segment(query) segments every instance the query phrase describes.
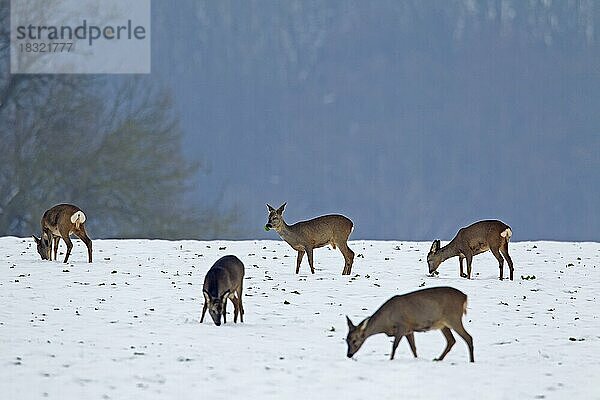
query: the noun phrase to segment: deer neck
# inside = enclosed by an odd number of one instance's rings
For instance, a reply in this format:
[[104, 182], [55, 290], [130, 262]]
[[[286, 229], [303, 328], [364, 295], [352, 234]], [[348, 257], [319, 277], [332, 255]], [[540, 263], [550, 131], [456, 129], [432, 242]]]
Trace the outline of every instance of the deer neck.
[[294, 232], [291, 230], [289, 225], [283, 219], [281, 220], [282, 224], [279, 227], [275, 228], [276, 231], [284, 240], [289, 241], [288, 239], [292, 240], [295, 236]]
[[368, 337], [376, 334], [383, 333], [388, 333], [383, 327], [387, 324], [383, 323], [379, 323], [380, 317], [379, 313], [376, 312], [376, 313], [371, 316], [368, 320], [367, 325], [365, 329], [365, 336]]
[[457, 247], [455, 242], [453, 241], [452, 241], [445, 246], [441, 248], [440, 247], [439, 253], [442, 258], [442, 262], [448, 259], [459, 255], [460, 251]]

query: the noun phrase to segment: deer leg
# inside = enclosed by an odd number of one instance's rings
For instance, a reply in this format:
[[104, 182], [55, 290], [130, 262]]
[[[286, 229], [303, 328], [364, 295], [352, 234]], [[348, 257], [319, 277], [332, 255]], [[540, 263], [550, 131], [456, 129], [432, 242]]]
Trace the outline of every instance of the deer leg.
[[393, 342], [391, 356], [390, 355], [390, 360], [393, 360], [395, 355], [396, 350], [400, 341], [403, 336], [397, 332]]
[[[52, 261], [52, 252], [53, 246], [52, 248], [53, 242], [53, 240], [54, 236], [50, 233], [46, 234], [44, 230], [42, 233], [41, 240], [45, 243], [47, 243], [48, 260], [51, 261]], [[47, 237], [47, 241], [44, 241], [44, 237], [46, 236]]]
[[454, 322], [451, 327], [456, 333], [460, 335], [467, 344], [469, 350], [470, 362], [474, 362], [474, 357], [473, 342], [472, 337], [464, 328], [461, 317], [458, 317], [458, 321]]
[[61, 232], [62, 237], [66, 244], [67, 248], [66, 255], [64, 261], [64, 263], [67, 263], [71, 252], [73, 247], [73, 245], [68, 233], [63, 233]]
[[238, 299], [234, 297], [235, 298], [231, 299], [233, 303], [234, 307], [234, 323], [237, 323], [237, 319], [239, 312], [239, 303]]
[[506, 260], [509, 266], [510, 274], [510, 280], [513, 280], [513, 275], [514, 269], [512, 260], [508, 252], [508, 242], [506, 242], [500, 247], [500, 251]]
[[83, 225], [81, 225], [79, 230], [75, 231], [75, 234], [83, 241], [87, 248], [88, 252], [88, 262], [91, 263], [92, 261], [92, 242], [88, 236]]
[[353, 263], [354, 256], [354, 252], [348, 247], [347, 242], [344, 241], [339, 243], [339, 248], [343, 255], [344, 256], [345, 264], [342, 274], [343, 275], [350, 275]]
[[238, 300], [240, 316], [240, 322], [244, 322], [243, 318], [244, 312], [244, 310], [242, 302], [242, 294], [243, 286], [241, 283], [240, 286], [238, 290], [237, 291]]
[[409, 333], [411, 334], [407, 334], [406, 337], [410, 346], [412, 352], [415, 358], [419, 357], [417, 355], [417, 354], [415, 342], [413, 333]]
[[306, 252], [307, 254], [311, 272], [313, 275], [315, 271], [314, 272], [313, 255], [313, 249], [311, 248], [306, 248]]
[[503, 268], [504, 260], [499, 251], [497, 248], [490, 248], [491, 251], [495, 258], [498, 260], [499, 264], [499, 279], [502, 280], [503, 280]]
[[466, 278], [467, 276], [464, 272], [463, 265], [463, 261], [465, 257], [461, 255], [459, 255], [460, 274], [460, 277]]
[[[395, 327], [394, 339], [392, 347], [392, 351], [390, 356], [390, 360], [393, 360], [395, 355], [396, 350], [400, 341], [401, 341], [402, 337], [406, 335], [406, 331], [403, 325]], [[409, 342], [410, 344], [410, 340], [409, 338]], [[413, 343], [414, 345], [414, 341], [413, 339]], [[408, 338], [408, 334], [407, 337]]]
[[451, 331], [448, 327], [445, 327], [441, 329], [441, 330], [447, 342], [446, 347], [442, 353], [438, 358], [434, 359], [434, 361], [442, 361], [447, 354], [451, 349], [455, 343], [456, 341]]
[[298, 250], [297, 258], [296, 273], [297, 275], [299, 272], [300, 266], [304, 255], [305, 253], [304, 251]]
[[222, 309], [223, 323], [226, 324], [226, 313], [227, 301], [227, 297], [225, 297], [223, 301]]
[[60, 239], [60, 237], [59, 236], [55, 236], [53, 237], [54, 245], [54, 260], [57, 260], [57, 255], [58, 247]]
[[44, 228], [42, 231], [42, 234], [41, 239], [47, 238], [46, 239], [50, 242], [52, 239], [53, 235], [49, 229]]
[[471, 254], [467, 254], [469, 255], [465, 255], [466, 260], [467, 264], [467, 279], [471, 279], [472, 265], [472, 261], [473, 255]]
[[203, 308], [201, 316], [200, 323], [202, 323], [205, 316], [205, 315], [207, 308], [207, 304], [206, 299], [203, 306]]
[[[53, 247], [52, 246], [53, 242], [53, 238], [52, 235], [48, 241], [50, 249], [49, 253], [47, 254], [49, 255], [48, 260], [51, 261], [52, 261], [52, 251]], [[56, 261], [56, 254], [54, 258]]]
[[43, 228], [42, 231], [41, 239], [44, 244], [46, 244], [46, 242], [49, 249], [47, 252], [48, 260], [52, 260], [52, 242], [53, 236], [52, 232], [48, 229]]

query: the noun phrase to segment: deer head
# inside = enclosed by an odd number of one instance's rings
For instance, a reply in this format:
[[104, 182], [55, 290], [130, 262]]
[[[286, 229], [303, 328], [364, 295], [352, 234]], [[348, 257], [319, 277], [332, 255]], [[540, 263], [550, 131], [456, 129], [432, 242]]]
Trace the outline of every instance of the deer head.
[[347, 315], [346, 317], [349, 330], [346, 340], [348, 348], [347, 353], [347, 357], [350, 358], [358, 351], [364, 342], [367, 337], [366, 333], [366, 329], [369, 319], [368, 318], [361, 322], [358, 326], [354, 326], [354, 325]]
[[37, 245], [37, 250], [43, 261], [44, 260], [49, 260], [50, 258], [51, 247], [50, 244], [50, 239], [45, 237], [42, 233], [42, 236], [39, 238], [33, 235], [32, 237], [33, 237]]
[[264, 228], [268, 229], [274, 229], [278, 231], [282, 227], [284, 223], [283, 218], [283, 214], [286, 204], [287, 203], [283, 203], [277, 210], [268, 204], [267, 203], [268, 215], [268, 221]]
[[226, 302], [230, 293], [229, 289], [226, 291], [219, 297], [212, 297], [206, 290], [203, 291], [206, 302], [208, 306], [209, 313], [215, 324], [215, 325], [220, 326], [221, 324], [221, 318], [223, 314]]
[[430, 274], [436, 271], [441, 263], [444, 261], [441, 254], [439, 253], [440, 247], [440, 240], [434, 240], [432, 244], [431, 248], [427, 256], [427, 260]]

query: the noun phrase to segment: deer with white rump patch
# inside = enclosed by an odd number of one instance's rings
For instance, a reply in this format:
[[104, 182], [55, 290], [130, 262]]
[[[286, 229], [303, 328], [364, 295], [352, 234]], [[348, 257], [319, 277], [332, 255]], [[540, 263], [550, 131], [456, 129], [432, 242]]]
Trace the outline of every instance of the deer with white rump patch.
[[67, 246], [67, 250], [64, 262], [66, 264], [69, 258], [73, 245], [69, 235], [74, 234], [80, 238], [86, 246], [88, 251], [88, 262], [92, 263], [92, 242], [86, 232], [84, 224], [86, 220], [86, 216], [82, 210], [76, 206], [69, 204], [59, 204], [44, 212], [41, 222], [42, 233], [40, 238], [33, 236], [37, 245], [37, 250], [43, 260], [52, 260], [51, 254], [52, 250], [52, 241], [54, 244], [54, 259], [56, 261], [59, 242], [61, 237]]
[[406, 336], [415, 359], [417, 355], [413, 333], [434, 330], [441, 330], [447, 342], [446, 347], [442, 353], [435, 361], [441, 361], [451, 349], [456, 342], [451, 330], [453, 330], [463, 338], [468, 345], [470, 362], [474, 362], [472, 337], [464, 328], [462, 322], [462, 315], [466, 314], [467, 296], [459, 290], [449, 287], [434, 287], [392, 297], [381, 306], [372, 316], [365, 319], [356, 327], [347, 316], [347, 322], [349, 330], [347, 337], [347, 357], [351, 358], [360, 348], [366, 339], [370, 336], [381, 333], [394, 338], [390, 360], [394, 359], [397, 347], [402, 337]]
[[203, 287], [203, 292], [205, 300], [200, 321], [202, 324], [207, 308], [216, 326], [221, 326], [221, 315], [223, 318], [223, 323], [226, 323], [226, 310], [227, 300], [230, 299], [234, 306], [234, 322], [237, 323], [237, 318], [239, 313], [241, 323], [243, 321], [244, 309], [242, 303], [242, 294], [244, 274], [245, 272], [243, 263], [235, 255], [227, 255], [216, 261], [206, 274]]
[[[457, 256], [459, 257], [460, 270], [460, 276], [471, 279], [472, 263], [473, 256], [490, 250], [499, 263], [499, 279], [503, 281], [503, 272], [504, 258], [508, 262], [510, 273], [510, 280], [513, 280], [513, 276], [514, 270], [513, 263], [508, 251], [508, 244], [512, 235], [512, 231], [510, 227], [501, 221], [495, 220], [483, 220], [475, 223], [459, 230], [455, 237], [445, 247], [440, 247], [440, 240], [435, 240], [432, 245], [427, 260], [430, 274], [435, 272], [441, 263], [450, 258]], [[465, 274], [463, 268], [463, 261], [465, 258], [467, 262], [467, 273]]]
[[338, 246], [344, 257], [345, 265], [341, 275], [350, 275], [353, 263], [354, 253], [347, 245], [348, 239], [353, 229], [353, 222], [348, 218], [342, 215], [325, 215], [306, 221], [302, 221], [289, 225], [284, 221], [283, 214], [286, 204], [286, 202], [277, 209], [267, 204], [268, 212], [268, 221], [265, 227], [266, 230], [275, 229], [282, 239], [286, 241], [291, 247], [297, 251], [296, 274], [298, 274], [303, 257], [306, 252], [311, 272], [314, 274], [313, 250], [330, 244], [334, 250]]

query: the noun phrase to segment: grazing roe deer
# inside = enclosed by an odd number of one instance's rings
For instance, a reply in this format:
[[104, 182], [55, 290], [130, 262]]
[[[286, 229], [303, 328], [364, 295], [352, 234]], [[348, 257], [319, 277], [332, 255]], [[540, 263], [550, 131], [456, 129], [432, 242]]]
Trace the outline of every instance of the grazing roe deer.
[[238, 312], [242, 323], [243, 321], [244, 309], [242, 303], [242, 295], [244, 272], [245, 272], [243, 263], [235, 255], [227, 255], [216, 261], [206, 274], [203, 287], [203, 292], [205, 300], [200, 321], [202, 324], [207, 308], [216, 326], [221, 326], [221, 315], [223, 318], [223, 323], [226, 323], [226, 311], [227, 299], [231, 300], [234, 306], [234, 322], [237, 323]]
[[[434, 240], [427, 259], [430, 274], [436, 271], [441, 263], [451, 257], [459, 256], [460, 276], [471, 279], [472, 261], [473, 256], [490, 250], [499, 263], [499, 279], [503, 281], [503, 271], [504, 257], [507, 260], [510, 271], [510, 280], [513, 280], [513, 276], [514, 270], [513, 263], [508, 251], [508, 244], [512, 235], [512, 231], [510, 227], [501, 221], [495, 220], [483, 220], [466, 227], [460, 229], [452, 241], [445, 246], [440, 248], [440, 240]], [[463, 259], [467, 260], [467, 274], [464, 273], [463, 266]]]
[[265, 227], [266, 230], [275, 229], [282, 239], [286, 241], [293, 249], [297, 250], [296, 274], [298, 274], [303, 257], [305, 253], [307, 254], [311, 273], [314, 273], [313, 250], [330, 244], [334, 250], [338, 246], [344, 257], [345, 264], [342, 275], [350, 275], [354, 258], [354, 252], [348, 247], [347, 242], [350, 235], [353, 229], [353, 222], [348, 218], [342, 215], [326, 215], [305, 221], [301, 221], [291, 225], [287, 225], [283, 217], [286, 202], [277, 209], [267, 204], [268, 212], [268, 221]]
[[470, 362], [474, 362], [472, 337], [464, 328], [462, 322], [462, 315], [466, 314], [467, 296], [460, 291], [451, 287], [434, 287], [392, 297], [387, 301], [370, 317], [365, 319], [356, 327], [347, 316], [347, 322], [349, 330], [346, 341], [348, 346], [347, 357], [351, 358], [360, 348], [366, 339], [370, 336], [381, 333], [394, 338], [390, 360], [394, 359], [396, 349], [402, 337], [406, 336], [415, 359], [417, 355], [413, 332], [422, 332], [436, 329], [441, 330], [447, 342], [446, 347], [442, 353], [435, 361], [441, 361], [451, 349], [456, 342], [452, 333], [451, 329], [460, 335], [468, 345]]
[[69, 235], [74, 234], [80, 238], [86, 245], [88, 252], [88, 262], [92, 263], [92, 242], [86, 232], [84, 224], [86, 220], [86, 217], [82, 210], [76, 206], [69, 204], [59, 204], [45, 211], [41, 220], [41, 225], [42, 233], [40, 238], [33, 236], [37, 245], [37, 250], [43, 260], [52, 260], [51, 254], [52, 248], [52, 240], [54, 243], [54, 259], [56, 261], [59, 242], [61, 237], [67, 245], [67, 250], [64, 262], [66, 264], [69, 258], [73, 245]]

